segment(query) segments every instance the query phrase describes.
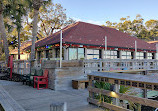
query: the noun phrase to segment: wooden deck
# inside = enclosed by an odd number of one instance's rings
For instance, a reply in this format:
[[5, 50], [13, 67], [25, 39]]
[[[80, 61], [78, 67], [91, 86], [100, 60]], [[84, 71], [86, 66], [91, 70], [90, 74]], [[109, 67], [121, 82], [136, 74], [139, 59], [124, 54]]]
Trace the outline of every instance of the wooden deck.
[[23, 84], [18, 82], [4, 81], [0, 80], [0, 83], [4, 89], [8, 92], [13, 99], [18, 103], [27, 111], [49, 111], [50, 109], [50, 104], [53, 102], [67, 102], [67, 111], [103, 111], [103, 110], [93, 105], [89, 105], [87, 101], [88, 93], [89, 92], [85, 89], [86, 90], [76, 90], [74, 89], [57, 91], [51, 90], [50, 89], [38, 90], [28, 86], [24, 85], [21, 85]]
[[[136, 75], [130, 74], [126, 74], [110, 72], [93, 72], [89, 74], [88, 73], [89, 82], [89, 86], [88, 88], [90, 97], [88, 99], [89, 102], [97, 105], [99, 101], [95, 98], [94, 94], [100, 94], [112, 97], [117, 99], [130, 101], [136, 103], [143, 105], [152, 107], [157, 108], [158, 106], [158, 101], [154, 100], [148, 99], [146, 94], [148, 89], [153, 90], [158, 90], [158, 79], [154, 77], [149, 75], [145, 75], [135, 74]], [[145, 96], [143, 97], [145, 98], [136, 97], [136, 96], [119, 93], [119, 89], [118, 91], [117, 88], [112, 91], [107, 90], [103, 89], [95, 88], [94, 85], [96, 81], [99, 82], [105, 82], [113, 84], [117, 87], [117, 85], [123, 85], [131, 87], [136, 87], [142, 89], [147, 91], [145, 91], [143, 92]], [[118, 103], [116, 105], [115, 103], [117, 102], [116, 99], [114, 103], [115, 104], [110, 104], [105, 102], [100, 102], [99, 104], [103, 107], [107, 108], [111, 110], [120, 111], [129, 111], [129, 109], [125, 109], [125, 108], [119, 106]]]

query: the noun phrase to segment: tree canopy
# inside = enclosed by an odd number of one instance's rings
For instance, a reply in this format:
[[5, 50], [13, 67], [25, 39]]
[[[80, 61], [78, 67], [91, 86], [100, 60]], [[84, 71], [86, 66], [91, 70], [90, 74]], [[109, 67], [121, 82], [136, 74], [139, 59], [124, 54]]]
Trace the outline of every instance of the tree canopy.
[[140, 14], [136, 15], [136, 18], [133, 20], [130, 19], [130, 16], [120, 18], [120, 22], [116, 23], [117, 22], [112, 22], [108, 21], [106, 22], [106, 26], [118, 29], [118, 30], [123, 32], [126, 33], [131, 34], [129, 35], [134, 36], [147, 41], [151, 40], [155, 40], [156, 37], [158, 37], [158, 20], [152, 20], [154, 19], [149, 20], [144, 23], [144, 20]]
[[[46, 37], [54, 33], [55, 31], [56, 30], [61, 29], [62, 26], [66, 26], [70, 24], [75, 22], [76, 21], [71, 18], [67, 18], [66, 11], [65, 13], [66, 9], [63, 8], [61, 4], [56, 4], [50, 3], [48, 4], [44, 7], [40, 7], [39, 11], [39, 15], [38, 20], [39, 18], [38, 26], [38, 30], [37, 35], [39, 39], [45, 37]], [[32, 22], [33, 16], [33, 12], [30, 12], [28, 16], [26, 18], [25, 27], [27, 30], [27, 31], [32, 29]]]
[[[17, 48], [18, 44], [18, 30], [20, 30], [20, 41], [21, 43], [28, 40], [31, 40], [32, 35], [32, 31], [33, 23], [32, 25], [33, 19], [33, 11], [34, 11], [32, 2], [34, 1], [32, 0], [26, 0], [28, 1], [22, 0], [3, 0], [3, 14], [4, 18], [3, 18], [6, 31], [7, 41], [8, 39], [9, 50], [11, 50]], [[59, 29], [62, 27], [60, 26], [65, 26], [75, 22], [73, 19], [69, 18], [67, 18], [66, 13], [66, 9], [63, 8], [61, 4], [54, 4], [51, 2], [49, 2], [44, 5], [40, 6], [39, 10], [38, 25], [38, 30], [37, 35], [38, 39], [49, 36], [50, 35], [55, 32], [55, 30]], [[4, 48], [3, 46], [0, 50], [1, 55], [2, 55], [0, 59], [4, 59]], [[3, 40], [1, 40], [2, 42], [2, 46], [3, 44]], [[22, 1], [24, 2], [19, 2]]]

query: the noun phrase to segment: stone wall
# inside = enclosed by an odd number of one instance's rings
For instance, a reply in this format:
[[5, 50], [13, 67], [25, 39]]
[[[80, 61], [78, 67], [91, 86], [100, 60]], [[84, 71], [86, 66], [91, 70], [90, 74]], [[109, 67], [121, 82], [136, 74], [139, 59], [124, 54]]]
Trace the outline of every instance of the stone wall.
[[41, 64], [43, 70], [44, 69], [48, 69], [49, 71], [49, 88], [55, 90], [62, 90], [72, 88], [72, 80], [76, 79], [85, 78], [83, 66], [82, 61], [79, 61], [75, 60], [73, 61], [63, 61], [62, 68], [59, 68], [59, 61], [43, 61], [42, 66]]

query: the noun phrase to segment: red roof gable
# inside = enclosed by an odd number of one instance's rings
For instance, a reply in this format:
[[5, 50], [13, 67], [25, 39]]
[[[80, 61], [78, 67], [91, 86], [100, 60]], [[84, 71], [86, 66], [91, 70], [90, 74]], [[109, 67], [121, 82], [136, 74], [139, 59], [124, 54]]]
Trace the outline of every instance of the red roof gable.
[[[77, 22], [73, 24], [68, 26], [63, 29], [63, 43], [69, 43], [80, 44], [89, 45], [104, 46], [105, 44], [105, 36], [107, 36], [107, 45], [110, 46], [121, 48], [133, 48], [134, 50], [135, 44], [135, 39], [137, 42], [137, 48], [140, 49], [152, 50], [156, 50], [155, 46], [146, 42], [135, 37], [130, 36], [127, 34], [112, 28], [92, 24], [83, 22]], [[38, 47], [52, 44], [61, 42], [60, 41], [60, 31], [48, 37], [43, 39], [36, 42], [36, 47]]]

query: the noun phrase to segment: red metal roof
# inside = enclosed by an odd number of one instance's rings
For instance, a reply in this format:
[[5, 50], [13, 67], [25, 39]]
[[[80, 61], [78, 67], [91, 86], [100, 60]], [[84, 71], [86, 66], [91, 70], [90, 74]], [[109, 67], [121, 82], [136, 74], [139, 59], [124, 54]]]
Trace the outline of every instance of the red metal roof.
[[[155, 46], [135, 37], [133, 37], [127, 34], [112, 28], [92, 24], [83, 22], [77, 22], [73, 24], [68, 26], [63, 29], [63, 43], [81, 44], [88, 45], [104, 46], [105, 44], [105, 36], [107, 36], [107, 45], [109, 46], [121, 48], [135, 48], [135, 39], [137, 42], [137, 48], [140, 49], [152, 50], [156, 50]], [[60, 41], [60, 31], [52, 35], [36, 42], [36, 47], [38, 47], [52, 44], [59, 43]]]

